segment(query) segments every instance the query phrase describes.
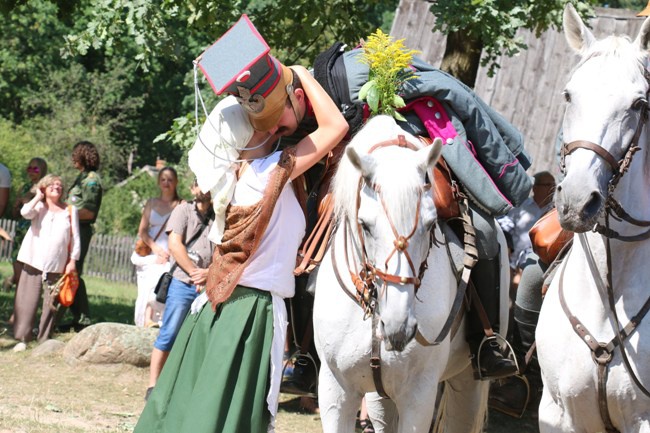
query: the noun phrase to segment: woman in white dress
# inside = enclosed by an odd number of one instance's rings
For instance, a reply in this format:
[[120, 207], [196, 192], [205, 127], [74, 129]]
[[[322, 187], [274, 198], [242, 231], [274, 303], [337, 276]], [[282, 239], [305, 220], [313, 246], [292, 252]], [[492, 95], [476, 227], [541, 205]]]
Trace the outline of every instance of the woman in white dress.
[[151, 249], [151, 253], [146, 256], [141, 256], [134, 252], [131, 258], [132, 263], [136, 265], [138, 294], [135, 305], [134, 320], [136, 326], [156, 326], [161, 319], [164, 305], [155, 301], [154, 289], [161, 275], [170, 269], [168, 245], [168, 236], [164, 227], [172, 211], [181, 200], [177, 191], [178, 178], [175, 169], [171, 167], [165, 167], [158, 173], [158, 186], [160, 190], [159, 197], [149, 199], [144, 208], [139, 227], [138, 235]]

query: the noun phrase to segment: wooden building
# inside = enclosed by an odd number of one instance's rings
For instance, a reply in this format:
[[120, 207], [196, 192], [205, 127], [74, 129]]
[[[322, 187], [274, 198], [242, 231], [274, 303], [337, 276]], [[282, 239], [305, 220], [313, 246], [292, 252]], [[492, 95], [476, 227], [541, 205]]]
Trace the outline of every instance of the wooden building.
[[[479, 67], [474, 90], [485, 101], [521, 130], [525, 138], [525, 147], [533, 159], [533, 164], [529, 171], [531, 175], [540, 170], [548, 170], [555, 174], [559, 172], [556, 158], [555, 143], [557, 134], [560, 129], [564, 110], [564, 100], [561, 93], [578, 58], [569, 47], [560, 29], [548, 30], [537, 39], [534, 32], [520, 30], [520, 34], [528, 46], [527, 50], [514, 57], [502, 56], [497, 62], [502, 66], [493, 77], [487, 77], [487, 67]], [[404, 38], [407, 47], [421, 51], [420, 57], [439, 68], [445, 49], [446, 37], [438, 32], [431, 32], [436, 18], [429, 10], [430, 3], [423, 0], [400, 0], [391, 31], [392, 36], [399, 39]], [[613, 34], [625, 34], [635, 38], [643, 22], [643, 18], [637, 18], [634, 11], [604, 8], [596, 8], [597, 17], [588, 22], [597, 38]]]

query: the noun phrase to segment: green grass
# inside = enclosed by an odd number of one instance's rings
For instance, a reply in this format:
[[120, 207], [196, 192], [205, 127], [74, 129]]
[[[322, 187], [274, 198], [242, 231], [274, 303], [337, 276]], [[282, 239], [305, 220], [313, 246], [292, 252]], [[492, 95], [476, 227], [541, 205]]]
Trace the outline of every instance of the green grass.
[[[113, 282], [93, 277], [84, 277], [89, 298], [91, 316], [93, 323], [104, 322], [112, 322], [133, 324], [133, 316], [135, 300], [137, 295], [137, 287], [133, 284]], [[5, 321], [9, 319], [13, 310], [14, 298], [14, 291], [8, 292], [0, 291], [0, 320]], [[0, 262], [0, 282], [12, 275], [12, 268], [10, 262]], [[69, 311], [63, 319], [62, 323], [70, 322], [72, 319]]]

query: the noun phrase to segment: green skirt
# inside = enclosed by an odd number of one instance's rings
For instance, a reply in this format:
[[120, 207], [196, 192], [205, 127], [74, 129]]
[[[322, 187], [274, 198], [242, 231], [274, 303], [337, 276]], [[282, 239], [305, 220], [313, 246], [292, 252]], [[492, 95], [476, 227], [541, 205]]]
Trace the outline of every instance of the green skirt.
[[270, 419], [266, 401], [269, 385], [270, 358], [273, 333], [273, 307], [270, 293], [238, 285], [230, 299], [214, 311], [208, 302], [198, 314], [188, 314], [180, 330], [167, 361], [133, 433], [240, 433], [245, 432], [266, 433]]

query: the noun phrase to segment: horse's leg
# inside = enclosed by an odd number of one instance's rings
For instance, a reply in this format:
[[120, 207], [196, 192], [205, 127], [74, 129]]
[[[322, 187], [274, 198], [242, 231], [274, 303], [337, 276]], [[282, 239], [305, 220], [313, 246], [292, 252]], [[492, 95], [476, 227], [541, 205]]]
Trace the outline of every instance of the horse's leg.
[[435, 402], [437, 393], [439, 376], [431, 378], [422, 378], [404, 383], [403, 391], [394, 398], [398, 413], [398, 427], [396, 432], [403, 433], [412, 433], [429, 432], [433, 418]]
[[366, 393], [365, 398], [369, 416], [377, 433], [392, 433], [397, 431], [398, 413], [395, 404], [392, 400], [383, 398], [375, 392], [371, 393]]
[[540, 433], [559, 433], [563, 432], [562, 426], [563, 412], [561, 408], [553, 399], [550, 392], [548, 391], [547, 387], [544, 387], [538, 411], [538, 420]]
[[471, 365], [467, 366], [461, 373], [445, 381], [444, 391], [440, 401], [438, 412], [433, 431], [437, 433], [482, 433], [487, 415], [487, 403], [489, 387], [489, 382], [474, 380]]
[[323, 433], [349, 433], [354, 431], [357, 411], [360, 407], [361, 399], [361, 395], [351, 392], [347, 392], [342, 388], [326, 363], [322, 363], [320, 370], [319, 377], [318, 396], [320, 413], [323, 429]]

